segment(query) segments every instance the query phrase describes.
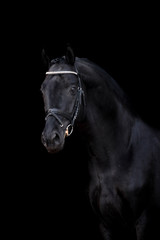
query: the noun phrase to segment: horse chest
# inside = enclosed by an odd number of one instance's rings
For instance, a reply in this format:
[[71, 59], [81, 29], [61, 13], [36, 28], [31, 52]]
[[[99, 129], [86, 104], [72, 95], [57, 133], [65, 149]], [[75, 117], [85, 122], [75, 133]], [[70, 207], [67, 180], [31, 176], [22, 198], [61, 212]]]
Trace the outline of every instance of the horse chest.
[[100, 219], [104, 221], [114, 222], [116, 221], [114, 220], [123, 222], [125, 218], [125, 222], [135, 219], [136, 215], [138, 215], [138, 212], [140, 208], [138, 201], [138, 199], [135, 193], [139, 187], [140, 186], [136, 186], [135, 185], [133, 189], [129, 180], [128, 182], [127, 176], [124, 181], [118, 181], [116, 177], [114, 176], [117, 174], [109, 174], [107, 177], [102, 175], [98, 175], [94, 177], [91, 181], [89, 188], [90, 201], [93, 209], [95, 212], [100, 218]]
[[105, 213], [108, 212], [107, 215], [108, 215], [111, 209], [118, 212], [120, 211], [121, 200], [120, 199], [117, 192], [116, 187], [113, 181], [110, 179], [107, 180], [107, 184], [104, 180], [100, 175], [97, 175], [91, 182], [89, 188], [90, 201], [93, 209], [100, 217], [104, 217], [102, 216], [107, 214]]

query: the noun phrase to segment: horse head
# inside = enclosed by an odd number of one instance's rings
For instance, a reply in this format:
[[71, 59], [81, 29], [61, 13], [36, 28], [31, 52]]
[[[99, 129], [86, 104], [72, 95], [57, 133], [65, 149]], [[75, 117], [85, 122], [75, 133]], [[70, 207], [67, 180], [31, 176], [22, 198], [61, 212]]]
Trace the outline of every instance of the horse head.
[[[73, 50], [68, 46], [65, 56], [60, 58], [54, 59], [49, 62], [48, 71], [46, 72], [46, 76], [41, 86], [41, 90], [43, 95], [44, 105], [46, 116], [45, 120], [46, 120], [44, 129], [42, 133], [42, 142], [46, 148], [48, 152], [53, 153], [57, 152], [63, 149], [65, 138], [71, 134], [73, 130], [74, 124], [76, 119], [80, 117], [80, 112], [81, 104], [84, 93], [81, 81], [75, 62], [75, 56]], [[48, 63], [48, 57], [47, 60]]]

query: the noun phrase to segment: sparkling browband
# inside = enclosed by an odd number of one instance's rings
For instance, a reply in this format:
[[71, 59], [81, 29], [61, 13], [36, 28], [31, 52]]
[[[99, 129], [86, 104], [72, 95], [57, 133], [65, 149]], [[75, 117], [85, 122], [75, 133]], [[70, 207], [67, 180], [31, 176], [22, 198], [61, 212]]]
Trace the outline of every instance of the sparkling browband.
[[60, 74], [73, 74], [78, 75], [77, 72], [71, 71], [50, 71], [45, 73], [47, 74], [45, 75], [49, 75]]

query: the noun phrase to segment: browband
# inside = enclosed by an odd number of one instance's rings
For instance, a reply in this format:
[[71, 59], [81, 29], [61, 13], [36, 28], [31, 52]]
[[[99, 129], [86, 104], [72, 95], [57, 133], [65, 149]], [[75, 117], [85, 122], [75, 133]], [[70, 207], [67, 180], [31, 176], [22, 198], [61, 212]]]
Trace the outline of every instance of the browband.
[[45, 73], [47, 74], [45, 75], [49, 75], [62, 74], [73, 74], [78, 75], [77, 72], [71, 71], [50, 71]]

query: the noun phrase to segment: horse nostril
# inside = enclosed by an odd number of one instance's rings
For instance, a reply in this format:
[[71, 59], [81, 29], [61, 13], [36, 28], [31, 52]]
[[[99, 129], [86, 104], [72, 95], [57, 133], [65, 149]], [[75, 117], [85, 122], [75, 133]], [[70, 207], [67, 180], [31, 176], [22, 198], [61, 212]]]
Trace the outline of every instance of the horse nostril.
[[60, 137], [58, 133], [56, 132], [52, 132], [52, 135], [48, 136], [50, 137], [44, 136], [46, 135], [42, 133], [41, 137], [41, 141], [43, 145], [47, 148], [48, 147], [59, 145], [60, 141]]
[[52, 136], [52, 143], [55, 142], [59, 142], [60, 137], [59, 137], [58, 133], [54, 132]]

